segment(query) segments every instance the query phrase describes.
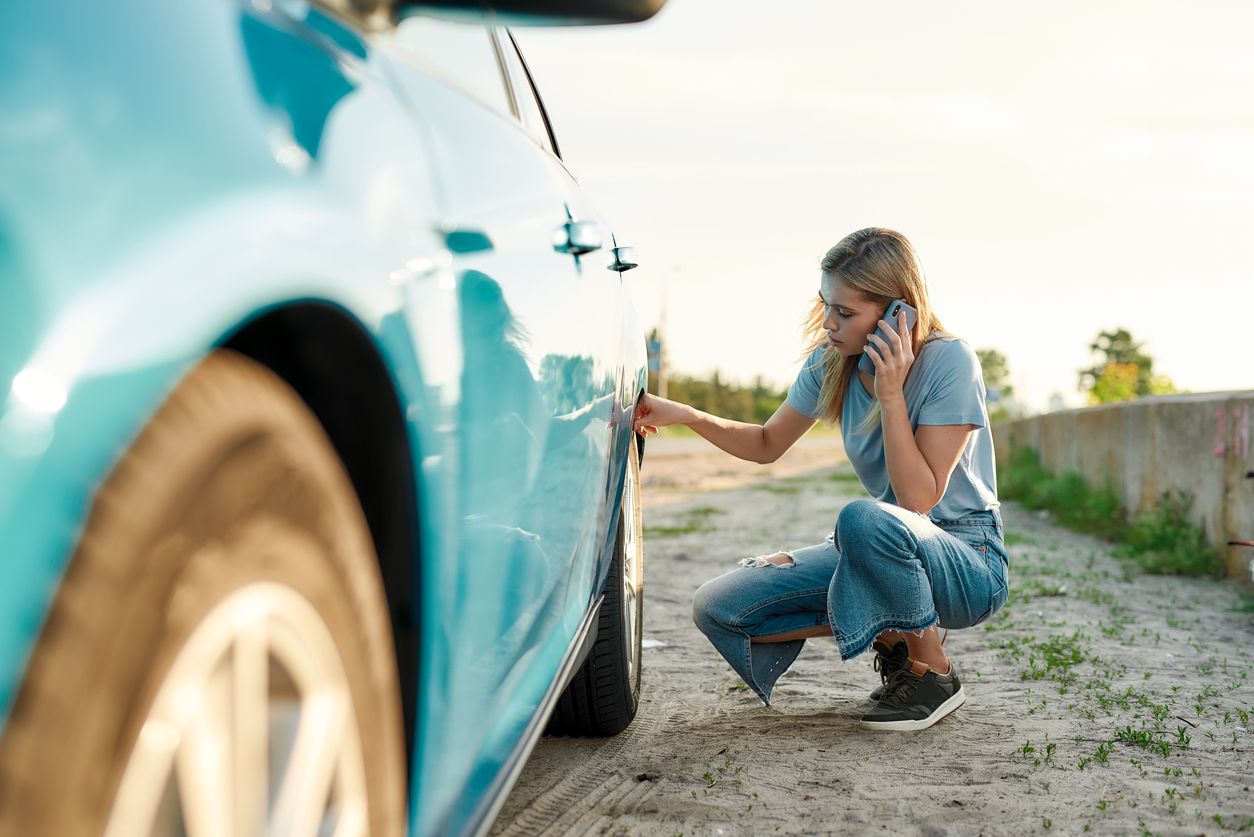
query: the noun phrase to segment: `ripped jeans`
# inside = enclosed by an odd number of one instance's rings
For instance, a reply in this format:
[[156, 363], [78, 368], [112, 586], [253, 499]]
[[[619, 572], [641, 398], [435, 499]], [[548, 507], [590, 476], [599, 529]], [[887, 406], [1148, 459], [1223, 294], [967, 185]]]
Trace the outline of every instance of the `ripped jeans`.
[[851, 502], [840, 511], [835, 532], [820, 544], [790, 552], [793, 564], [776, 565], [761, 559], [746, 559], [740, 566], [704, 583], [693, 596], [693, 621], [743, 680], [768, 706], [773, 685], [799, 654], [806, 640], [752, 643], [753, 638], [777, 635], [828, 624], [843, 660], [864, 653], [884, 630], [917, 632], [935, 625], [949, 629], [971, 627], [989, 618], [1007, 600], [1007, 561], [1001, 516], [996, 509], [971, 513], [957, 520], [939, 522], [892, 504], [865, 499]]

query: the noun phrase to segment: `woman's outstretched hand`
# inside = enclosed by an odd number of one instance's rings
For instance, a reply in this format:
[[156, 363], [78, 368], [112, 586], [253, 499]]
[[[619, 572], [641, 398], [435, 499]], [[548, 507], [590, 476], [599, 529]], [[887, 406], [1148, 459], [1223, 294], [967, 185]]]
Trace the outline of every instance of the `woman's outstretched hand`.
[[642, 397], [637, 404], [633, 422], [633, 430], [643, 436], [657, 433], [660, 427], [684, 423], [692, 418], [693, 412], [692, 408], [684, 404], [646, 393]]

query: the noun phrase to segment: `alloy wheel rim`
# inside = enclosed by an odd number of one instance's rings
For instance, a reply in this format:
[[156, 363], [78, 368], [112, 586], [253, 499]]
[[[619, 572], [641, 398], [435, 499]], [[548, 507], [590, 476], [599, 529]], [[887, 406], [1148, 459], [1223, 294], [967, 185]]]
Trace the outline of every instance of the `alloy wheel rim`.
[[623, 592], [627, 602], [622, 611], [625, 622], [624, 633], [627, 642], [628, 682], [635, 685], [639, 663], [641, 637], [637, 636], [641, 625], [639, 616], [643, 583], [643, 562], [641, 553], [643, 546], [640, 498], [639, 459], [634, 434], [628, 453], [629, 458], [622, 514], [624, 518], [623, 568]]
[[332, 636], [316, 609], [294, 589], [272, 582], [260, 582], [238, 589], [211, 610], [183, 645], [158, 689], [126, 765], [105, 833], [106, 837], [179, 834], [329, 835], [351, 837], [368, 834], [368, 807], [362, 748], [348, 680]]

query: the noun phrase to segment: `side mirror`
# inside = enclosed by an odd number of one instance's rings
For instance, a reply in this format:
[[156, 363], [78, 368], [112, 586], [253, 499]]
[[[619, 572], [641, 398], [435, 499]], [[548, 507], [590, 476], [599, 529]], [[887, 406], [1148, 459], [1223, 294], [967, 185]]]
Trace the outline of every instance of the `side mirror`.
[[395, 18], [417, 13], [434, 17], [465, 22], [485, 23], [490, 16], [494, 24], [513, 26], [567, 26], [633, 23], [649, 19], [663, 6], [666, 0], [477, 0], [393, 0], [392, 8]]

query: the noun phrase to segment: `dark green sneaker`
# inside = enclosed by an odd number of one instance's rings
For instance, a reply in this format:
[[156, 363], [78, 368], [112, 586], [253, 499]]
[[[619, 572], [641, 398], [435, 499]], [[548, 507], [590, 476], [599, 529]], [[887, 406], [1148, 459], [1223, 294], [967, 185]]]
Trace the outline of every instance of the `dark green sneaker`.
[[906, 667], [909, 654], [906, 641], [899, 641], [890, 649], [877, 639], [873, 644], [875, 655], [873, 662], [873, 668], [881, 674], [881, 685], [873, 690], [870, 695], [871, 701], [877, 701], [882, 697], [886, 683], [894, 673]]
[[959, 707], [965, 700], [965, 695], [955, 667], [952, 662], [949, 674], [942, 676], [929, 668], [922, 676], [913, 673], [909, 659], [905, 667], [893, 674], [884, 685], [883, 693], [876, 706], [861, 717], [861, 727], [879, 730], [914, 731], [928, 728]]

